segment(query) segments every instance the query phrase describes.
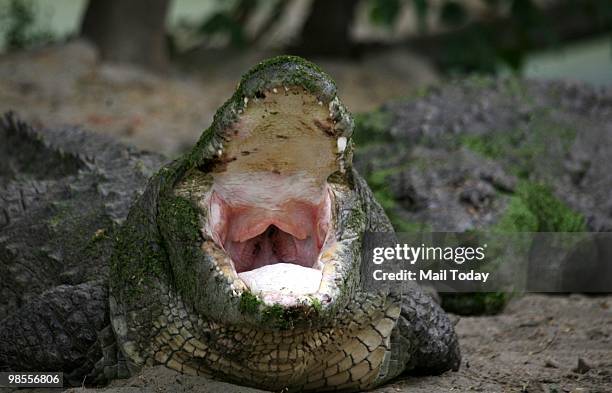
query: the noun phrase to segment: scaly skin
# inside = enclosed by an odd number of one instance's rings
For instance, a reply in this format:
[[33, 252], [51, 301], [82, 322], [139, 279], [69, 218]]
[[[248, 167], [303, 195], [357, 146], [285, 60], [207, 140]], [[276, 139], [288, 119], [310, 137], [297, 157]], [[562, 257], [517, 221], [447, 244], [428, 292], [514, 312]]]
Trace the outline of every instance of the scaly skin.
[[[134, 206], [120, 235], [113, 261], [111, 285], [111, 320], [130, 372], [134, 373], [142, 366], [160, 363], [183, 373], [210, 375], [237, 383], [273, 390], [287, 388], [292, 391], [345, 389], [356, 390], [373, 387], [407, 370], [440, 371], [458, 367], [459, 352], [452, 326], [439, 307], [416, 287], [411, 287], [403, 294], [365, 292], [360, 283], [361, 241], [365, 231], [392, 232], [391, 225], [366, 184], [351, 167], [352, 144], [350, 140], [353, 124], [352, 119], [337, 97], [333, 81], [314, 66], [299, 59], [282, 57], [263, 63], [245, 76], [233, 97], [219, 110], [212, 125], [189, 154], [161, 170], [151, 182], [138, 204]], [[231, 141], [240, 131], [241, 118], [251, 111], [259, 114], [261, 105], [272, 105], [282, 100], [288, 104], [297, 94], [310, 116], [301, 122], [315, 124], [302, 132], [325, 133], [334, 142], [339, 138], [347, 138], [347, 146], [336, 154], [337, 170], [327, 181], [334, 194], [337, 248], [334, 255], [323, 254], [322, 258], [340, 259], [342, 263], [325, 266], [336, 271], [335, 281], [322, 284], [334, 300], [328, 303], [322, 299], [304, 299], [303, 303], [290, 307], [264, 303], [235, 277], [228, 259], [204, 230], [209, 211], [202, 203], [214, 180], [214, 174], [228, 170], [228, 164], [242, 159], [231, 155]], [[264, 133], [268, 126], [264, 119], [261, 127], [252, 132]], [[318, 107], [325, 113], [326, 119], [317, 120]], [[275, 122], [292, 120], [276, 117]]]
[[142, 192], [148, 179], [164, 162], [159, 156], [134, 150], [104, 136], [85, 132], [74, 128], [35, 130], [9, 113], [0, 119], [0, 244], [0, 370], [63, 370], [68, 383], [79, 386], [103, 354], [100, 344], [112, 350], [114, 341], [108, 318], [108, 267], [116, 230], [125, 219], [133, 199]]
[[[260, 64], [245, 76], [233, 97], [219, 110], [212, 125], [207, 129], [191, 152], [163, 167], [150, 180], [144, 192], [132, 205], [126, 220], [117, 232], [112, 232], [113, 252], [110, 261], [109, 318], [116, 342], [108, 339], [110, 328], [99, 321], [95, 327], [101, 339], [96, 343], [89, 341], [88, 353], [103, 354], [89, 374], [94, 382], [138, 373], [140, 367], [161, 364], [184, 373], [207, 375], [245, 385], [275, 390], [286, 388], [292, 391], [357, 390], [371, 388], [405, 372], [437, 373], [458, 367], [460, 358], [457, 340], [451, 323], [436, 303], [415, 285], [396, 291], [366, 292], [360, 281], [361, 243], [365, 231], [392, 232], [391, 225], [363, 179], [351, 168], [353, 119], [338, 99], [334, 83], [314, 65], [294, 57], [280, 57]], [[228, 258], [204, 230], [210, 213], [200, 202], [213, 185], [215, 175], [233, 161], [230, 143], [244, 112], [260, 104], [264, 97], [302, 97], [313, 113], [314, 125], [304, 131], [323, 134], [335, 146], [343, 137], [346, 142], [336, 155], [334, 172], [326, 181], [334, 198], [333, 229], [338, 245], [321, 259], [335, 262], [324, 265], [331, 279], [322, 283], [327, 296], [307, 298], [290, 307], [266, 303], [237, 280]], [[0, 342], [10, 351], [0, 350], [0, 369], [17, 369], [36, 356], [20, 357], [21, 342], [13, 343], [7, 327], [21, 323], [26, 328], [35, 324], [18, 309], [10, 324], [0, 322]], [[99, 314], [99, 310], [81, 311], [87, 304], [72, 307], [81, 312]], [[82, 359], [86, 357], [82, 344], [78, 349]], [[42, 298], [34, 298], [31, 303], [43, 303]], [[55, 344], [61, 354], [64, 350], [60, 344]], [[85, 319], [79, 319], [77, 324], [86, 325]], [[81, 369], [74, 375], [87, 373]]]

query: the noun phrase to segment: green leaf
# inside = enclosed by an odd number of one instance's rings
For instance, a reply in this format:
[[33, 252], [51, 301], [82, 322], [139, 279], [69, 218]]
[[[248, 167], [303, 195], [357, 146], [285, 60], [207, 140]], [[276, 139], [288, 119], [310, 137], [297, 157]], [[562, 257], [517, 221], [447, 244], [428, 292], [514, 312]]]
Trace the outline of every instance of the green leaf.
[[389, 27], [393, 26], [401, 10], [402, 5], [400, 0], [371, 0], [370, 5], [370, 18], [373, 23], [379, 25]]

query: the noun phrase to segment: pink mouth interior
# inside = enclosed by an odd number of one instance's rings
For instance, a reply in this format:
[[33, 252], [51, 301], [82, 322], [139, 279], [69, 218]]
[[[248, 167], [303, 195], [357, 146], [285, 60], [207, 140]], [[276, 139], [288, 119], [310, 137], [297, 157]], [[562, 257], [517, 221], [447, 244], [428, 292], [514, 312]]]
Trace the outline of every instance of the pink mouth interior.
[[310, 268], [314, 267], [327, 234], [329, 219], [329, 197], [324, 197], [322, 203], [316, 204], [305, 201], [290, 200], [272, 208], [245, 204], [233, 205], [214, 192], [211, 199], [211, 220], [214, 238], [225, 250], [233, 261], [236, 272], [241, 273], [277, 263], [288, 263]]

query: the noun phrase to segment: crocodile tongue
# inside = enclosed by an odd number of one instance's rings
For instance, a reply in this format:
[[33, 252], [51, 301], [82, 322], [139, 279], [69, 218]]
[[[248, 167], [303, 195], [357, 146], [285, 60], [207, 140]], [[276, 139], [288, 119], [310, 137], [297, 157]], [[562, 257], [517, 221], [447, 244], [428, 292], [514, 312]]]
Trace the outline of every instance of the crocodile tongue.
[[262, 298], [267, 301], [282, 303], [285, 298], [288, 301], [294, 299], [299, 296], [313, 294], [317, 292], [321, 283], [322, 275], [322, 270], [309, 268], [289, 263], [275, 263], [275, 264], [263, 266], [256, 269], [237, 274], [253, 293], [261, 293]]

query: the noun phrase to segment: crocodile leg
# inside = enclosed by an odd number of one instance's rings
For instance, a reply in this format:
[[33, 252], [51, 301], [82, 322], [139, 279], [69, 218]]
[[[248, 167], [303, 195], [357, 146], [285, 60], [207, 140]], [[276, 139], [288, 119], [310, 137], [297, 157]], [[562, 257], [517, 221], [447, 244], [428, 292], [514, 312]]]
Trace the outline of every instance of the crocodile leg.
[[[434, 288], [423, 288], [411, 283], [406, 283], [402, 287], [392, 288], [395, 293], [391, 295], [400, 305], [400, 314], [395, 327], [391, 334], [391, 351], [387, 368], [379, 377], [381, 381], [387, 381], [403, 373], [416, 374], [438, 374], [450, 369], [455, 370], [459, 368], [461, 358], [458, 340], [451, 321], [434, 298], [438, 296]], [[355, 180], [362, 184], [361, 190], [368, 219], [368, 230], [372, 232], [393, 232], [393, 228], [388, 218], [361, 176], [355, 173]]]

